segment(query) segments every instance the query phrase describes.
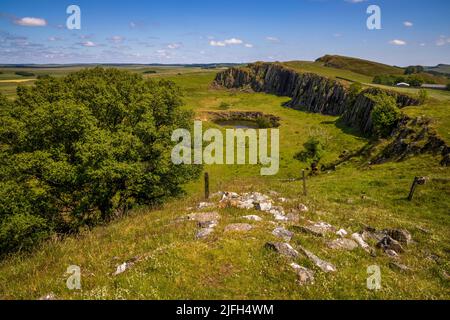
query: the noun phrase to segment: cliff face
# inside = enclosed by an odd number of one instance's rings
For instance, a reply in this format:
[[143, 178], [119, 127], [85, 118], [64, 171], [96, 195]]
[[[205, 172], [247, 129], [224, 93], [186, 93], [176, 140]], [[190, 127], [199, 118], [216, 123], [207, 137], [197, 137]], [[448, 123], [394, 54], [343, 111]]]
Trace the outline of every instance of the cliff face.
[[[263, 92], [292, 98], [287, 106], [317, 113], [340, 116], [346, 125], [357, 128], [366, 135], [372, 133], [372, 124], [371, 115], [374, 104], [372, 100], [366, 97], [366, 93], [375, 94], [382, 89], [369, 89], [364, 91], [354, 99], [341, 83], [312, 73], [299, 73], [276, 63], [256, 63], [244, 68], [231, 68], [216, 75], [215, 85], [231, 88], [249, 88], [256, 92]], [[410, 105], [418, 105], [418, 101], [406, 95], [385, 91], [389, 94], [396, 97], [397, 103], [400, 108]]]

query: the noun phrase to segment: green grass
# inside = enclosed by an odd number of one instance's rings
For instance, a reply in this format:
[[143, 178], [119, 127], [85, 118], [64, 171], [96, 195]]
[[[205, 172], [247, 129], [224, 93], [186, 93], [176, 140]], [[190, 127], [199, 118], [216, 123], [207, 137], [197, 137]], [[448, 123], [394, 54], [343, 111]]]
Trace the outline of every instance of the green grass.
[[359, 74], [363, 74], [372, 77], [383, 74], [390, 75], [401, 75], [404, 73], [404, 69], [384, 64], [366, 60], [356, 58], [334, 55], [327, 55], [320, 58], [316, 61], [323, 63], [327, 66], [351, 71]]
[[[289, 98], [257, 93], [245, 93], [214, 89], [210, 86], [216, 72], [184, 70], [185, 72], [166, 72], [151, 76], [171, 79], [183, 88], [185, 95], [185, 108], [195, 110], [197, 118], [207, 120], [206, 111], [219, 111], [223, 101], [229, 105], [229, 110], [261, 111], [281, 117], [280, 136], [281, 161], [279, 174], [274, 177], [260, 177], [258, 166], [238, 165], [213, 165], [204, 167], [211, 177], [211, 192], [226, 190], [240, 192], [257, 191], [265, 193], [273, 190], [294, 201], [283, 205], [287, 211], [299, 203], [305, 203], [311, 210], [303, 215], [305, 219], [327, 222], [351, 232], [358, 232], [364, 224], [379, 228], [407, 228], [412, 234], [414, 242], [401, 257], [401, 262], [414, 270], [406, 275], [389, 268], [389, 259], [379, 251], [377, 257], [372, 257], [360, 249], [351, 252], [330, 250], [325, 243], [334, 237], [318, 238], [297, 233], [292, 241], [294, 247], [301, 244], [322, 258], [336, 265], [339, 271], [334, 274], [322, 274], [302, 256], [296, 262], [317, 271], [315, 285], [299, 287], [287, 260], [265, 249], [264, 243], [277, 240], [270, 234], [274, 227], [269, 221], [271, 215], [236, 209], [217, 209], [222, 218], [213, 235], [205, 240], [195, 240], [196, 225], [192, 222], [183, 222], [176, 219], [188, 214], [186, 208], [194, 206], [202, 199], [202, 178], [185, 186], [186, 196], [171, 201], [161, 208], [137, 208], [127, 217], [62, 240], [53, 240], [43, 244], [31, 253], [16, 254], [0, 263], [0, 299], [35, 299], [52, 292], [59, 298], [66, 299], [449, 299], [450, 285], [443, 272], [450, 273], [449, 257], [450, 247], [450, 183], [434, 181], [418, 188], [414, 201], [405, 201], [414, 176], [425, 176], [450, 179], [450, 169], [438, 166], [439, 156], [428, 155], [418, 156], [402, 162], [393, 162], [369, 167], [364, 159], [355, 159], [341, 166], [337, 170], [308, 179], [308, 197], [303, 196], [301, 182], [285, 182], [280, 179], [299, 177], [300, 173], [307, 165], [292, 159], [310, 135], [320, 135], [327, 142], [324, 162], [334, 161], [343, 150], [357, 150], [369, 142], [356, 132], [337, 126], [335, 117], [296, 111], [282, 106]], [[425, 114], [436, 119], [435, 126], [443, 136], [449, 119], [447, 94], [439, 91], [430, 103], [422, 107], [411, 107], [404, 110], [409, 114]], [[264, 222], [251, 222], [255, 228], [248, 233], [236, 234], [224, 233], [223, 229], [228, 223], [243, 222], [241, 215], [258, 214], [264, 218]], [[71, 265], [81, 266], [83, 291], [71, 291], [66, 288], [66, 268]], [[382, 289], [376, 292], [366, 289], [367, 266], [379, 265], [382, 273]], [[111, 276], [117, 265], [136, 256], [146, 257], [131, 269], [116, 277]], [[310, 63], [302, 63], [301, 67], [310, 72], [324, 68]], [[439, 264], [428, 258], [432, 253], [439, 257]], [[351, 73], [344, 71], [338, 75], [353, 79]], [[222, 128], [212, 123], [206, 123], [206, 127]], [[430, 233], [424, 233], [421, 229], [428, 229]]]

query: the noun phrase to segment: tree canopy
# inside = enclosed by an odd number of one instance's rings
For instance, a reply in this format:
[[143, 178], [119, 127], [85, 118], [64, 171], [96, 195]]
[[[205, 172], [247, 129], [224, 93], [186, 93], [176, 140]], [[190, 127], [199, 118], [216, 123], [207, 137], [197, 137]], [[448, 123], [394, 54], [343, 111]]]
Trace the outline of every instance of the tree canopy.
[[191, 113], [181, 110], [181, 91], [173, 83], [162, 80], [157, 82], [146, 80], [140, 75], [114, 69], [93, 68], [77, 72], [62, 78], [45, 77], [38, 79], [33, 87], [18, 87], [16, 101], [9, 101], [0, 96], [0, 253], [26, 247], [54, 233], [65, 233], [77, 231], [80, 227], [91, 226], [123, 214], [135, 204], [156, 204], [182, 192], [182, 184], [198, 176], [201, 169], [197, 166], [182, 166], [172, 164], [170, 155], [173, 144], [170, 137], [174, 129], [189, 128], [192, 117]]

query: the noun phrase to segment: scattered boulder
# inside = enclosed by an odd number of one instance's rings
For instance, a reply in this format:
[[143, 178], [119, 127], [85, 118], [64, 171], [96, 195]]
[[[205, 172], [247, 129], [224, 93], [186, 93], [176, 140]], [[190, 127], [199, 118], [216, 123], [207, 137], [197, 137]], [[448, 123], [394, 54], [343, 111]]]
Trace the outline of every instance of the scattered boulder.
[[388, 256], [392, 258], [396, 258], [400, 256], [393, 250], [388, 249], [388, 250], [385, 251], [385, 252]]
[[285, 215], [286, 221], [288, 221], [298, 223], [300, 221], [300, 217], [298, 213], [292, 212], [289, 213]]
[[355, 234], [352, 234], [352, 239], [356, 241], [360, 247], [366, 251], [367, 252], [371, 254], [373, 254], [373, 250], [372, 249], [364, 240], [361, 234], [357, 233], [353, 233]]
[[242, 218], [252, 221], [260, 221], [264, 220], [260, 217], [256, 215], [246, 215], [248, 216], [243, 216]]
[[311, 222], [310, 223], [310, 224], [306, 226], [293, 226], [294, 229], [300, 232], [310, 234], [318, 237], [322, 237], [326, 234], [330, 232], [335, 232], [335, 228], [329, 224], [328, 223], [320, 222], [315, 223]]
[[357, 244], [354, 240], [343, 238], [339, 238], [328, 243], [328, 247], [332, 249], [341, 249], [348, 250], [350, 251], [356, 249], [358, 246], [358, 242]]
[[116, 271], [111, 275], [116, 276], [123, 273], [135, 265], [140, 259], [140, 257], [133, 257], [133, 258], [121, 264], [116, 267]]
[[385, 236], [377, 245], [377, 247], [383, 249], [384, 251], [391, 250], [395, 251], [397, 253], [402, 253], [405, 251], [404, 250], [400, 243], [389, 236]]
[[200, 209], [211, 208], [215, 206], [215, 204], [210, 202], [200, 202], [197, 208]]
[[272, 233], [274, 235], [278, 237], [283, 239], [284, 241], [289, 242], [292, 238], [294, 235], [294, 233], [285, 229], [281, 227], [277, 227], [279, 228], [274, 229]]
[[314, 273], [313, 271], [299, 265], [295, 263], [291, 263], [290, 265], [294, 270], [296, 273], [298, 277], [298, 281], [299, 285], [304, 285], [313, 284], [314, 282]]
[[225, 227], [225, 232], [245, 232], [249, 231], [254, 228], [249, 224], [243, 223], [237, 223], [235, 224], [231, 224]]
[[341, 229], [337, 231], [336, 234], [337, 235], [343, 238], [348, 234], [346, 230], [342, 229]]
[[308, 207], [306, 205], [302, 204], [298, 204], [297, 209], [301, 211], [299, 212], [305, 212], [309, 211]]
[[390, 261], [389, 267], [394, 270], [402, 272], [408, 272], [412, 270], [407, 266], [403, 264], [397, 263], [399, 262], [392, 261], [391, 263]]
[[262, 201], [258, 202], [255, 202], [255, 206], [254, 204], [256, 210], [267, 212], [271, 210], [272, 206], [272, 203], [269, 201]]
[[212, 211], [214, 212], [195, 213], [188, 215], [188, 219], [196, 221], [200, 223], [205, 222], [205, 223], [213, 221], [217, 221], [220, 220], [220, 216], [218, 212]]
[[202, 221], [198, 223], [198, 226], [201, 228], [213, 228], [217, 226], [218, 225], [218, 221], [214, 220], [212, 221]]
[[48, 301], [57, 300], [57, 299], [54, 293], [50, 293], [46, 295], [39, 298], [38, 300], [44, 301]]
[[293, 248], [290, 244], [286, 243], [277, 243], [279, 242], [273, 243], [269, 242], [264, 246], [269, 249], [277, 252], [282, 255], [292, 258], [297, 258], [299, 255], [298, 251]]
[[209, 227], [207, 228], [203, 228], [198, 231], [196, 235], [196, 237], [197, 239], [201, 239], [206, 237], [211, 234], [214, 230], [214, 228], [213, 227]]
[[324, 272], [335, 272], [337, 271], [336, 267], [332, 264], [328, 262], [321, 259], [309, 251], [304, 248], [300, 246], [299, 245], [299, 250], [310, 260], [319, 268]]
[[409, 245], [412, 241], [412, 237], [410, 233], [407, 230], [403, 229], [387, 229], [389, 230], [384, 230], [383, 233], [384, 233], [393, 239], [399, 242], [404, 245]]

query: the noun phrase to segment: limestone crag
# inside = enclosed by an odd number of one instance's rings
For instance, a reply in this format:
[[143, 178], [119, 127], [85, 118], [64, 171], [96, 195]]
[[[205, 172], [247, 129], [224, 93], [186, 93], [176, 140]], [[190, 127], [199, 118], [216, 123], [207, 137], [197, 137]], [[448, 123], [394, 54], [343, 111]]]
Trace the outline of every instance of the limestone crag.
[[368, 134], [372, 133], [372, 125], [371, 114], [374, 103], [366, 94], [375, 94], [382, 91], [395, 97], [400, 108], [410, 105], [418, 105], [419, 101], [407, 95], [375, 88], [370, 88], [362, 92], [355, 98], [351, 97], [346, 87], [341, 82], [311, 73], [300, 73], [277, 63], [255, 63], [243, 68], [231, 68], [217, 74], [214, 84], [221, 87], [240, 89], [250, 89], [256, 92], [263, 92], [293, 98], [286, 105], [292, 108], [296, 108], [311, 112], [337, 116], [341, 116], [344, 123], [349, 126], [358, 128], [362, 132]]

